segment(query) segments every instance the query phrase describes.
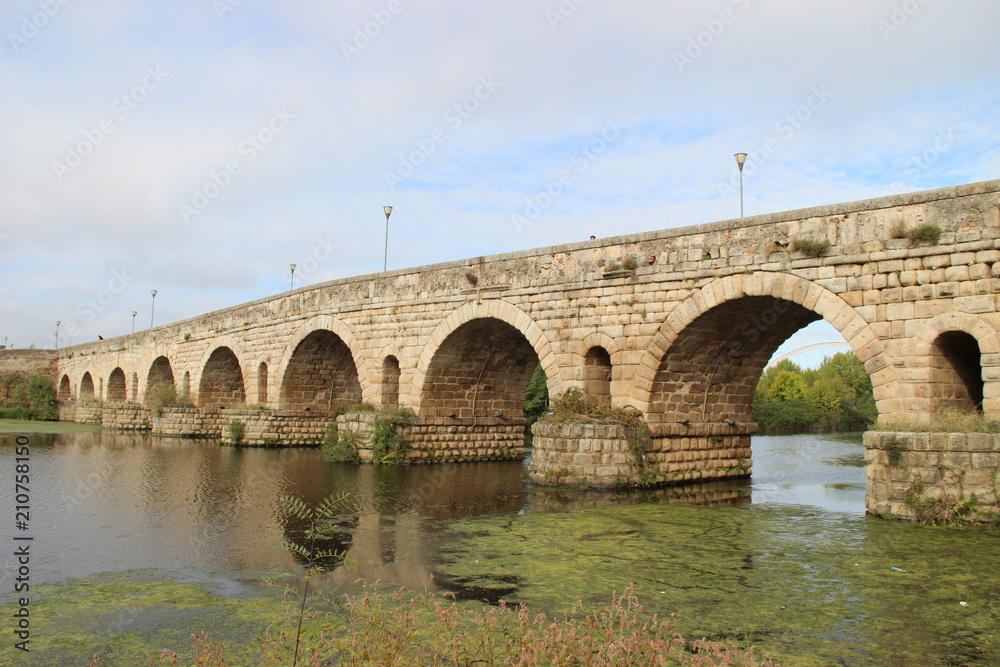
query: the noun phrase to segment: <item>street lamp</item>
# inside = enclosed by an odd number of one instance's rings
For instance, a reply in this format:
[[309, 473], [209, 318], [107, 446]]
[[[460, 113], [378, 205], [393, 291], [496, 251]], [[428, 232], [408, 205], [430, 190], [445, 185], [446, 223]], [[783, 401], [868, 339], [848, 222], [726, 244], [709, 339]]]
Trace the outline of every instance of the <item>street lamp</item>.
[[294, 272], [296, 268], [297, 264], [290, 264], [291, 275], [290, 282], [290, 290], [294, 289], [293, 288], [294, 280]]
[[155, 297], [157, 293], [156, 288], [150, 291], [152, 296], [151, 315], [151, 320], [150, 329], [154, 328], [153, 327], [154, 316], [155, 306]]
[[384, 264], [383, 271], [385, 271], [387, 267], [387, 248], [388, 240], [389, 222], [389, 218], [392, 212], [393, 208], [392, 206], [384, 206], [383, 209], [385, 214], [386, 220], [385, 248], [384, 259]]
[[55, 343], [55, 349], [58, 349], [58, 342], [59, 328], [61, 324], [61, 321], [56, 321]]
[[137, 311], [132, 311], [133, 322], [132, 323], [132, 332], [134, 335], [135, 329], [135, 319], [137, 315]]
[[734, 156], [737, 162], [740, 174], [740, 218], [744, 218], [743, 201], [743, 182], [742, 175], [744, 164], [747, 158], [747, 153], [736, 153]]

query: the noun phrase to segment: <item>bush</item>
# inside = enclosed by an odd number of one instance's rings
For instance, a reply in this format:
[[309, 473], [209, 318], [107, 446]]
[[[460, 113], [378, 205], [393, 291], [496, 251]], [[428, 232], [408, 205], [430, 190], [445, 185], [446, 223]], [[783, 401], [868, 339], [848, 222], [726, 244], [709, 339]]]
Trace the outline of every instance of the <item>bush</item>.
[[173, 382], [163, 381], [159, 381], [147, 390], [146, 399], [146, 403], [153, 409], [158, 412], [167, 407], [184, 407], [189, 405], [186, 396], [181, 394], [177, 391], [176, 386]]
[[372, 458], [375, 463], [398, 464], [403, 462], [408, 446], [407, 441], [397, 431], [397, 427], [405, 427], [412, 424], [414, 415], [408, 410], [401, 410], [378, 415], [374, 424], [374, 434], [372, 440]]
[[791, 244], [791, 250], [801, 252], [811, 258], [818, 258], [824, 255], [830, 246], [830, 242], [827, 240], [816, 241], [808, 239], [804, 239], [794, 238]]
[[908, 231], [906, 236], [911, 243], [925, 243], [933, 245], [938, 243], [942, 232], [941, 228], [936, 225], [930, 224], [923, 224]]
[[57, 396], [54, 381], [49, 376], [37, 373], [27, 377], [21, 376], [4, 376], [2, 380], [6, 386], [7, 396], [1, 407], [0, 418], [9, 419], [32, 420], [57, 420]]
[[234, 444], [239, 444], [243, 442], [245, 434], [245, 424], [239, 420], [233, 419], [228, 426], [228, 434], [230, 442]]
[[9, 420], [19, 420], [23, 421], [32, 419], [29, 409], [24, 407], [11, 407], [9, 408], [0, 408], [0, 419]]
[[360, 462], [360, 444], [356, 433], [348, 429], [341, 433], [334, 421], [328, 427], [322, 447], [322, 458], [327, 461], [349, 462], [356, 463]]

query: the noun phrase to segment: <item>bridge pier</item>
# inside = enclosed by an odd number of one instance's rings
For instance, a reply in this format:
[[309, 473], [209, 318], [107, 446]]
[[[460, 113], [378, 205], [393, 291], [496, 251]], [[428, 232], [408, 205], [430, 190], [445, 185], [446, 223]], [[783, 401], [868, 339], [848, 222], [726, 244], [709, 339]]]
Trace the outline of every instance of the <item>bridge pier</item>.
[[757, 428], [753, 423], [734, 424], [702, 423], [660, 425], [647, 443], [630, 442], [626, 427], [617, 423], [563, 423], [541, 421], [532, 426], [534, 448], [529, 476], [534, 483], [553, 486], [628, 487], [745, 478], [751, 474], [750, 434]]

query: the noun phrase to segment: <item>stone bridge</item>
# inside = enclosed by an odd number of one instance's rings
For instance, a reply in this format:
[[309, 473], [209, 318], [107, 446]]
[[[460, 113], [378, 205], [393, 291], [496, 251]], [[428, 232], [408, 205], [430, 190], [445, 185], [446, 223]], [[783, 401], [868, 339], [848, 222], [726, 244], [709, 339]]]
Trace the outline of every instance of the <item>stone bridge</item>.
[[[427, 459], [484, 459], [522, 456], [525, 387], [535, 366], [542, 365], [551, 396], [576, 386], [597, 402], [635, 406], [644, 413], [654, 438], [638, 463], [614, 426], [550, 427], [536, 439], [532, 474], [538, 481], [565, 479], [609, 484], [633, 479], [639, 467], [669, 481], [719, 479], [750, 474], [751, 398], [763, 368], [781, 342], [810, 322], [823, 318], [841, 333], [869, 372], [882, 422], [919, 421], [941, 409], [975, 410], [1000, 419], [1000, 315], [1000, 180], [970, 185], [583, 242], [343, 279], [306, 287], [126, 336], [58, 350], [58, 393], [80, 415], [117, 425], [220, 435], [234, 415], [246, 421], [248, 444], [315, 444], [339, 407], [364, 403], [412, 408], [417, 417], [408, 431], [411, 457]], [[141, 409], [160, 383], [173, 384], [198, 410], [148, 412]], [[940, 238], [910, 241], [906, 234], [926, 225], [940, 228]], [[245, 404], [267, 405], [268, 410], [232, 410]], [[83, 402], [92, 398], [104, 401], [99, 410]]]

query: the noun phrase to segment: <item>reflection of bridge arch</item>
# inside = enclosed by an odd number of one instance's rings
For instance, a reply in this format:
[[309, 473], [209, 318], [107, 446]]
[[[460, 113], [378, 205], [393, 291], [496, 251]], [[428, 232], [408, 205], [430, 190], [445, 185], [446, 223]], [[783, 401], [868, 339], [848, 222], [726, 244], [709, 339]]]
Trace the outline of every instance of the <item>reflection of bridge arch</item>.
[[786, 359], [790, 359], [799, 355], [818, 350], [833, 349], [844, 351], [852, 349], [845, 341], [824, 341], [822, 342], [812, 343], [801, 346], [777, 356], [773, 357], [767, 365], [768, 367], [773, 366]]

